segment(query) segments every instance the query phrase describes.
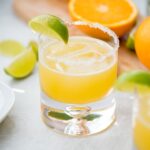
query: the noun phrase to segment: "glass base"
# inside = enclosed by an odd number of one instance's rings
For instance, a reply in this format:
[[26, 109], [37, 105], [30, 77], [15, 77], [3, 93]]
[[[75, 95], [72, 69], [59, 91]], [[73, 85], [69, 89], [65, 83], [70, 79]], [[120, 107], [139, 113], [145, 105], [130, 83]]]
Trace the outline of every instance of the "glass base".
[[115, 99], [112, 93], [108, 96], [98, 102], [84, 105], [78, 105], [80, 106], [69, 104], [71, 105], [60, 103], [48, 98], [47, 96], [42, 93], [41, 94], [41, 106], [42, 118], [45, 124], [56, 131], [61, 133], [73, 136], [85, 136], [95, 134], [103, 131], [110, 127], [113, 123], [115, 119], [115, 115], [116, 103]]

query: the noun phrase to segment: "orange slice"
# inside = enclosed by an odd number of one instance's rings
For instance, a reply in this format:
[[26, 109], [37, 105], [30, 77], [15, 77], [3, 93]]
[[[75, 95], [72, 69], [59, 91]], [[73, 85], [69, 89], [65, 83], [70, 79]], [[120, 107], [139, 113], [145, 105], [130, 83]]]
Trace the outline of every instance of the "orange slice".
[[[91, 23], [99, 23], [110, 28], [111, 29], [120, 37], [130, 31], [130, 30], [134, 25], [136, 21], [138, 15], [138, 11], [135, 5], [132, 1], [133, 0], [70, 0], [69, 5], [69, 10], [71, 17], [72, 15], [73, 20], [80, 20], [85, 21]], [[82, 29], [89, 34], [97, 37], [101, 37], [103, 36], [101, 32], [100, 33], [97, 29], [85, 28], [83, 27]]]

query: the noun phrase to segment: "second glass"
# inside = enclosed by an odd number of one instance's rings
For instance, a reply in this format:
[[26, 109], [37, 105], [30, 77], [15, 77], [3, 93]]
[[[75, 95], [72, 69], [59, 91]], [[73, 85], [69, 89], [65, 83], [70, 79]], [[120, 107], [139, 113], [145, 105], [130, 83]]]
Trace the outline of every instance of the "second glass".
[[136, 93], [134, 112], [134, 125], [133, 130], [134, 140], [137, 150], [150, 150], [150, 90], [149, 90], [142, 93]]
[[[61, 41], [55, 39], [51, 39], [40, 34], [39, 41], [40, 48], [39, 57], [40, 78], [41, 90], [41, 101], [42, 117], [44, 122], [50, 127], [62, 133], [75, 136], [83, 136], [97, 133], [106, 129], [114, 122], [115, 118], [115, 112], [116, 104], [115, 99], [113, 93], [113, 85], [116, 79], [117, 75], [117, 55], [119, 44], [118, 39], [114, 32], [107, 28], [99, 24], [90, 24], [79, 21], [72, 23], [66, 23], [68, 27], [70, 35], [69, 41], [66, 45]], [[95, 31], [99, 32], [104, 35], [105, 39], [95, 38], [90, 37], [79, 30], [79, 28], [83, 29], [87, 28], [88, 27], [87, 31], [93, 28]]]

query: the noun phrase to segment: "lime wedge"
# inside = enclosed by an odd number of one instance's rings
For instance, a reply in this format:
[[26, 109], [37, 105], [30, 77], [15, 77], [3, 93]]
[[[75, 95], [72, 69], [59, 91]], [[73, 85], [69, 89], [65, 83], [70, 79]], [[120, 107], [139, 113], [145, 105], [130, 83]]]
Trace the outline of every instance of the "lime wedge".
[[115, 85], [115, 87], [117, 90], [124, 91], [134, 91], [132, 90], [136, 89], [142, 92], [150, 91], [150, 73], [145, 71], [130, 71], [132, 72], [128, 72], [121, 75], [118, 79]]
[[5, 68], [4, 69], [4, 70], [6, 73], [14, 78], [18, 79], [27, 77], [33, 70], [35, 66], [36, 62], [36, 56], [33, 50], [31, 49], [26, 49], [25, 51], [15, 57], [11, 63]]
[[126, 42], [126, 47], [132, 50], [134, 50], [135, 49], [134, 44], [134, 37], [130, 35], [129, 36]]
[[40, 15], [42, 16], [38, 16], [34, 18], [29, 21], [29, 26], [36, 32], [38, 32], [45, 35], [49, 36], [53, 38], [55, 38], [59, 40], [63, 40], [66, 44], [68, 41], [68, 36], [69, 38], [68, 31], [68, 30], [64, 22], [59, 18], [55, 16], [51, 15]]
[[38, 62], [38, 44], [34, 41], [30, 41], [28, 45], [28, 48], [31, 48], [34, 52], [36, 56]]
[[130, 49], [130, 50], [134, 50], [135, 48], [135, 44], [134, 39], [135, 33], [137, 29], [137, 26], [139, 25], [136, 25], [131, 31], [129, 34], [129, 35], [126, 42], [126, 47]]
[[0, 44], [0, 53], [7, 56], [13, 56], [17, 55], [22, 52], [25, 48], [20, 42], [13, 40], [3, 40], [5, 41], [1, 41]]

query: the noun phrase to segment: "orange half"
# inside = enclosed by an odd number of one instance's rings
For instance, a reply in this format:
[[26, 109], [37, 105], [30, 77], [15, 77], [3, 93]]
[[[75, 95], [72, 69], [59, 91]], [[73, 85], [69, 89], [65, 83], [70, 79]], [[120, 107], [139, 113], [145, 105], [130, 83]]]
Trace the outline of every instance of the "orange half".
[[[111, 29], [120, 37], [130, 31], [130, 30], [134, 25], [136, 21], [138, 15], [138, 11], [135, 5], [132, 1], [133, 0], [70, 0], [69, 5], [69, 10], [71, 17], [72, 15], [73, 20], [78, 20], [85, 21], [91, 23], [99, 23], [110, 28]], [[91, 35], [98, 37], [100, 37], [103, 35], [95, 29], [90, 29], [84, 28], [83, 30]]]

